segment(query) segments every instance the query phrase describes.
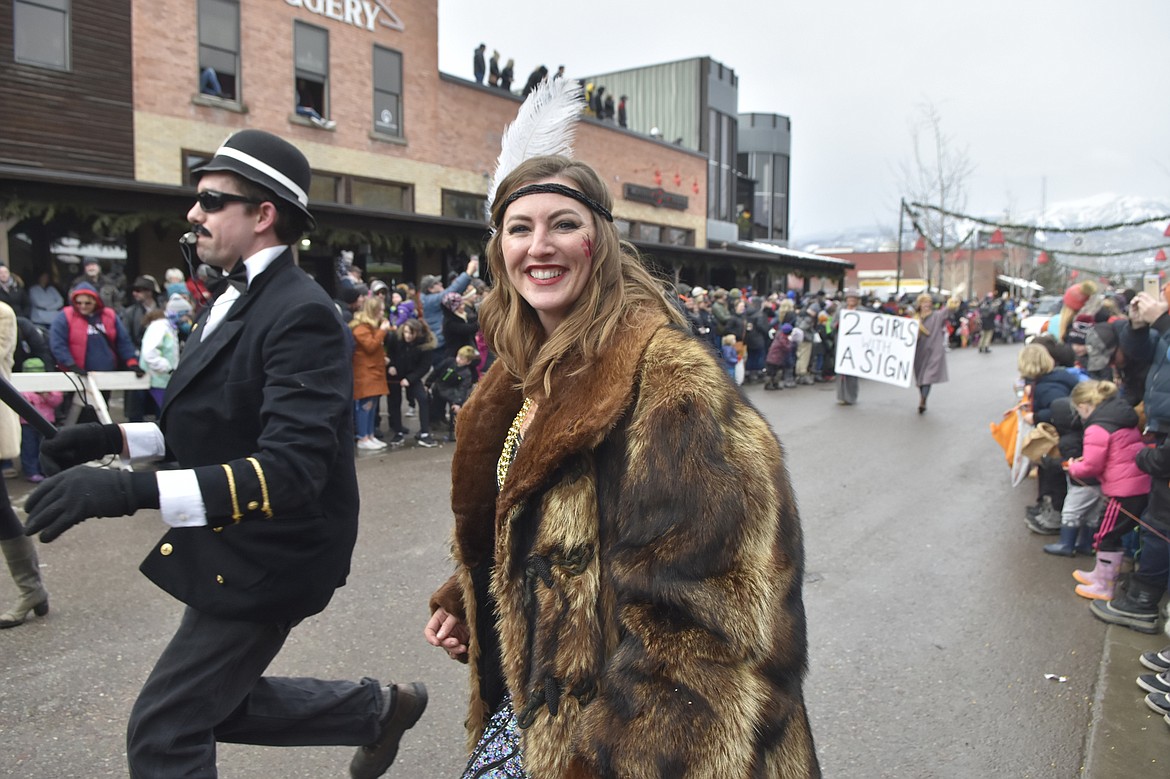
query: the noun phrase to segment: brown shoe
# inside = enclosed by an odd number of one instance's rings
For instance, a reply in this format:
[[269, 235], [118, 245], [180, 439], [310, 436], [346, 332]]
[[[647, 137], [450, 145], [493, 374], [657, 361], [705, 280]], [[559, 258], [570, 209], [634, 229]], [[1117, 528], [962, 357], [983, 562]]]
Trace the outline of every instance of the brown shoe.
[[384, 774], [394, 762], [402, 735], [419, 720], [427, 705], [428, 699], [426, 687], [421, 683], [393, 685], [383, 691], [387, 699], [386, 710], [380, 721], [380, 733], [371, 744], [359, 748], [351, 761], [350, 774], [353, 779], [376, 779]]

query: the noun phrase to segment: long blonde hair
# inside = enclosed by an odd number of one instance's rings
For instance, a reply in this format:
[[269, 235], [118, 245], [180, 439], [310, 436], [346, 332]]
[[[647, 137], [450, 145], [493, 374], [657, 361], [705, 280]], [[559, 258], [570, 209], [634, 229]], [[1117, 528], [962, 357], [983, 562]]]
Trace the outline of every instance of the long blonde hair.
[[932, 310], [928, 313], [933, 313], [934, 307], [934, 300], [931, 294], [924, 292], [916, 296], [913, 314], [913, 319], [919, 324], [919, 330], [921, 335], [929, 336], [931, 331], [922, 324], [923, 316], [921, 310], [923, 303], [930, 303]]
[[585, 163], [558, 156], [539, 156], [523, 162], [500, 183], [493, 202], [492, 223], [496, 228], [485, 250], [494, 283], [479, 308], [481, 328], [488, 343], [508, 370], [517, 377], [526, 395], [550, 391], [552, 372], [558, 366], [571, 366], [569, 376], [588, 370], [590, 361], [636, 312], [649, 308], [659, 311], [671, 322], [685, 326], [683, 314], [668, 302], [664, 284], [660, 284], [643, 265], [635, 247], [621, 240], [615, 224], [592, 214], [596, 234], [588, 283], [562, 323], [547, 337], [534, 309], [516, 292], [507, 275], [501, 243], [501, 230], [508, 197], [524, 185], [557, 177], [568, 180], [578, 190], [606, 209], [612, 209], [612, 196], [596, 172]]
[[365, 299], [361, 308], [353, 317], [350, 323], [351, 330], [360, 325], [364, 324], [376, 329], [380, 327], [383, 320], [384, 304], [378, 295], [372, 295]]

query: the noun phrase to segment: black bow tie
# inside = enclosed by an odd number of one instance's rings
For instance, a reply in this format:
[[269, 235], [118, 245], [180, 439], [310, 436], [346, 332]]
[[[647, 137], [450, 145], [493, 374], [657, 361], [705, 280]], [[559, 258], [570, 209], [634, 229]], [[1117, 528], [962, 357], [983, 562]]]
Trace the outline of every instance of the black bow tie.
[[214, 297], [219, 297], [230, 286], [235, 288], [242, 294], [247, 288], [247, 276], [246, 267], [243, 260], [239, 260], [228, 274], [210, 278], [205, 282], [208, 289]]

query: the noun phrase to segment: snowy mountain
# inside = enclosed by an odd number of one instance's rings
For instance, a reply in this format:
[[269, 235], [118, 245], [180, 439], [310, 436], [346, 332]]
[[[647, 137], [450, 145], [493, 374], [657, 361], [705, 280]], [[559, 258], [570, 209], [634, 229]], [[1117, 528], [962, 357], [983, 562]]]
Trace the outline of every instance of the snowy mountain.
[[[1082, 233], [1065, 233], [1054, 229], [1036, 233], [1036, 243], [1050, 252], [1055, 252], [1060, 262], [1108, 270], [1127, 270], [1152, 261], [1157, 247], [1170, 244], [1170, 239], [1164, 235], [1170, 219], [1162, 219], [1144, 225]], [[1170, 215], [1170, 201], [1109, 194], [1101, 194], [1094, 197], [1054, 204], [1043, 211], [1023, 215], [1021, 222], [1056, 228], [1080, 228], [1111, 225]], [[1086, 257], [1068, 252], [1082, 252], [1110, 254], [1124, 252], [1111, 257]]]
[[[1157, 247], [1170, 245], [1170, 238], [1163, 234], [1170, 222], [1170, 199], [1155, 199], [1106, 193], [1087, 198], [1055, 203], [1042, 210], [1033, 210], [1005, 220], [1015, 224], [1054, 228], [1034, 234], [1036, 247], [1055, 254], [1059, 263], [1086, 268], [1097, 268], [1103, 271], [1132, 270], [1151, 263]], [[815, 251], [830, 248], [850, 248], [857, 252], [894, 251], [897, 247], [897, 224], [893, 225], [844, 230], [836, 234], [814, 236], [793, 240], [793, 246], [804, 251]], [[1084, 233], [1061, 233], [1058, 228], [1082, 228], [1138, 221], [1154, 217], [1167, 217], [1145, 225]], [[911, 249], [918, 237], [908, 225], [903, 236], [903, 249]], [[970, 222], [951, 222], [958, 235], [965, 235], [976, 225]], [[1107, 253], [1127, 252], [1114, 257], [1093, 257], [1076, 255], [1069, 252]], [[1002, 219], [998, 214], [984, 217], [993, 220]]]

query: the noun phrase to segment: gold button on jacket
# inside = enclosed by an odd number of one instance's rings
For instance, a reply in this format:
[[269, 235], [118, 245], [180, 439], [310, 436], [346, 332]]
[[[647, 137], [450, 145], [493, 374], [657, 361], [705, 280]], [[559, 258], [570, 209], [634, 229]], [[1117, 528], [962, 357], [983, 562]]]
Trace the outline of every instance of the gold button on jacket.
[[173, 546], [169, 543], [165, 543], [160, 546], [160, 553], [165, 556], [167, 556], [171, 554], [173, 550]]

